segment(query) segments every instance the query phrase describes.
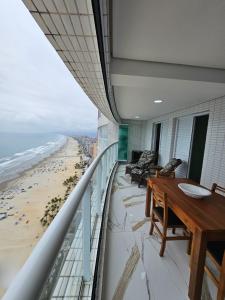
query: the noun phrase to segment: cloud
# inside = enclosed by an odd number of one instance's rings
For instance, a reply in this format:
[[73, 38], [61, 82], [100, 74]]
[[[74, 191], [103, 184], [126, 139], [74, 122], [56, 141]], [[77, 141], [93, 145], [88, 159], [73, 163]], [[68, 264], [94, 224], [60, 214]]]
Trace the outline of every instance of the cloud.
[[97, 123], [97, 110], [69, 72], [32, 17], [20, 0], [0, 0], [0, 37], [1, 41], [0, 54], [0, 131], [15, 132], [55, 132], [92, 131], [96, 129]]

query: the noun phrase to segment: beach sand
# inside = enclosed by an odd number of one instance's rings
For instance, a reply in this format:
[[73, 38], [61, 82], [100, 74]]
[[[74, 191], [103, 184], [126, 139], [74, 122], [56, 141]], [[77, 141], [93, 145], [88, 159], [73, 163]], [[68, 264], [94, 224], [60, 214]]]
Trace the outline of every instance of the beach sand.
[[[2, 296], [18, 271], [22, 266], [32, 251], [32, 250], [42, 235], [45, 229], [40, 223], [40, 219], [43, 215], [47, 202], [54, 197], [64, 197], [66, 188], [63, 184], [63, 181], [74, 174], [75, 170], [74, 166], [76, 162], [80, 162], [80, 157], [78, 154], [78, 142], [72, 138], [68, 138], [66, 144], [58, 151], [38, 164], [33, 168], [23, 173], [20, 177], [1, 186], [0, 195], [0, 212], [7, 212], [8, 217], [0, 221], [0, 297]], [[78, 175], [80, 175], [81, 170], [77, 170]]]

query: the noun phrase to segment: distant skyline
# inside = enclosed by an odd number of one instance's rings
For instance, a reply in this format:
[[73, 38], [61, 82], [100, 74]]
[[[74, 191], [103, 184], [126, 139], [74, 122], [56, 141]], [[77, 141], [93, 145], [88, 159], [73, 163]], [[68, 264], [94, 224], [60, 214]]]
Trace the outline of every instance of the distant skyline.
[[64, 133], [71, 132], [83, 134], [93, 132], [97, 129], [97, 109], [92, 103], [74, 79], [54, 49], [48, 41], [24, 5], [21, 0], [0, 0], [0, 37], [1, 41], [0, 54], [0, 132], [57, 132]]

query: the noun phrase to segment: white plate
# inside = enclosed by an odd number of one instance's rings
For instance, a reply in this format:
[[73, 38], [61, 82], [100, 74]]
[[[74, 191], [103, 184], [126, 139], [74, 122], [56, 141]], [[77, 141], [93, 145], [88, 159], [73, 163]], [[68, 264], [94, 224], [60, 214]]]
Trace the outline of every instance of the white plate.
[[178, 186], [186, 195], [195, 198], [201, 198], [206, 197], [211, 195], [211, 192], [208, 190], [204, 188], [197, 186], [189, 184], [183, 183], [179, 183]]

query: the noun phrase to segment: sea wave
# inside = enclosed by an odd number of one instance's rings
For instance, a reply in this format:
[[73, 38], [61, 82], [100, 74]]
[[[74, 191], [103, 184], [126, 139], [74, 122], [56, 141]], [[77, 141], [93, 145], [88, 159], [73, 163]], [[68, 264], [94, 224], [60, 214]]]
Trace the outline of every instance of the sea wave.
[[44, 159], [48, 157], [52, 154], [58, 150], [65, 144], [67, 140], [66, 136], [59, 135], [55, 141], [50, 141], [43, 145], [20, 152], [16, 153], [10, 157], [6, 157], [0, 158], [0, 183], [4, 182], [17, 177], [22, 172], [30, 168]]

